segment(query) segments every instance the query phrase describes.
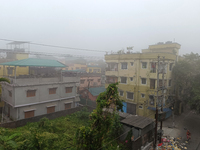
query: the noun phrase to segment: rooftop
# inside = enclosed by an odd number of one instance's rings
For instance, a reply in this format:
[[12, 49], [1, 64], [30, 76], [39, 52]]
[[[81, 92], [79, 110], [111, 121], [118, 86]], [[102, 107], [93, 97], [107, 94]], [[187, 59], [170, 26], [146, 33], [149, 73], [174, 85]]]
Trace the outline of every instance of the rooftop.
[[94, 96], [97, 96], [101, 93], [107, 90], [106, 89], [105, 87], [92, 87], [94, 88], [89, 88], [89, 92]]
[[43, 67], [65, 67], [67, 66], [63, 64], [56, 60], [43, 59], [31, 58], [27, 58], [29, 59], [25, 59], [9, 62], [1, 63], [0, 65], [13, 66], [28, 66]]
[[125, 119], [121, 120], [121, 123], [126, 124], [130, 126], [131, 126], [143, 129], [144, 128], [150, 124], [154, 122], [154, 120], [146, 117], [134, 115], [127, 115]]

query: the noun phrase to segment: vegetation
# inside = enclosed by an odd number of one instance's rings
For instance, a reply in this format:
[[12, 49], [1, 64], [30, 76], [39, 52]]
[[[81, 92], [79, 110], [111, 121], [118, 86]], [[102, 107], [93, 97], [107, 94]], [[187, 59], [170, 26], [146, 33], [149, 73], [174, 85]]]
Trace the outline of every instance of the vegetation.
[[184, 58], [177, 63], [173, 69], [172, 73], [173, 77], [174, 84], [177, 92], [177, 94], [181, 100], [190, 105], [191, 109], [193, 109], [200, 113], [200, 55], [198, 54], [191, 53], [191, 54], [184, 55]]
[[83, 110], [70, 115], [68, 115], [65, 117], [61, 117], [53, 120], [49, 120], [46, 118], [41, 119], [39, 122], [33, 123], [29, 123], [25, 126], [14, 129], [10, 129], [0, 128], [0, 150], [4, 150], [2, 149], [9, 150], [50, 150], [48, 149], [55, 150], [60, 150], [65, 149], [74, 150], [77, 148], [74, 144], [74, 139], [77, 128], [88, 125], [89, 118], [89, 114], [91, 114], [85, 109], [83, 109]]
[[[97, 108], [91, 113], [90, 118], [90, 122], [89, 126], [83, 126], [78, 129], [76, 135], [75, 142], [77, 146], [77, 149], [86, 150], [95, 150], [99, 149], [104, 150], [116, 150], [118, 146], [118, 145], [123, 146], [117, 142], [119, 141], [115, 138], [119, 136], [122, 128], [122, 126], [119, 120], [119, 116], [116, 111], [117, 110], [122, 110], [123, 105], [121, 100], [119, 98], [118, 92], [117, 83], [113, 84], [110, 84], [106, 90], [105, 92], [101, 93], [98, 97], [96, 101], [97, 103]], [[113, 108], [111, 112], [111, 109], [109, 108]]]

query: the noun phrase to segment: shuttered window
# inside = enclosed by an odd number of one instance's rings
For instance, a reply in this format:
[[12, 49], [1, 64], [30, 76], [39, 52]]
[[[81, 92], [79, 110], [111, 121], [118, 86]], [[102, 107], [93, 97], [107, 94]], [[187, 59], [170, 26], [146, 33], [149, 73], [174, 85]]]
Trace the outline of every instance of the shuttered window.
[[24, 112], [25, 118], [24, 116], [25, 119], [28, 118], [34, 117], [34, 110], [30, 111]]
[[28, 90], [27, 93], [27, 97], [34, 97], [36, 93], [36, 90]]
[[56, 89], [58, 88], [50, 88], [49, 90], [49, 94], [56, 94]]
[[71, 107], [71, 103], [66, 103], [65, 105], [65, 109], [70, 109]]
[[55, 111], [55, 106], [50, 106], [52, 107], [47, 107], [47, 114], [50, 113], [56, 112]]
[[72, 93], [72, 87], [66, 87], [66, 93]]

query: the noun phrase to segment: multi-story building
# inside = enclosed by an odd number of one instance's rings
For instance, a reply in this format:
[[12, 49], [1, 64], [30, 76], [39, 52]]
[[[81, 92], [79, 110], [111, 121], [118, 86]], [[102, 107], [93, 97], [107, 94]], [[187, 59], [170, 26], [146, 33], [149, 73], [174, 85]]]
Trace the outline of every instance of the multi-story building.
[[[71, 108], [76, 107], [79, 101], [79, 97], [77, 94], [77, 88], [79, 85], [80, 77], [68, 75], [67, 73], [61, 74], [61, 69], [54, 74], [45, 72], [43, 74], [41, 71], [39, 75], [34, 74], [34, 75], [21, 76], [9, 77], [11, 83], [2, 83], [2, 95], [1, 99], [4, 101], [5, 105], [3, 109], [4, 114], [13, 119], [16, 120], [27, 118], [44, 114], [58, 111]], [[59, 68], [65, 67], [64, 65], [54, 60], [44, 60], [28, 59], [26, 61], [22, 60], [11, 62], [5, 63], [2, 65], [19, 66], [26, 66], [31, 67], [35, 66], [36, 67], [45, 69], [46, 68], [54, 68], [56, 72]]]
[[[155, 117], [156, 95], [157, 87], [157, 73], [158, 61], [157, 57], [160, 56], [160, 58], [165, 57], [165, 61], [167, 64], [167, 71], [164, 77], [165, 85], [168, 89], [165, 93], [165, 99], [167, 99], [167, 93], [172, 83], [171, 79], [171, 75], [172, 69], [176, 61], [178, 61], [178, 56], [179, 50], [181, 45], [177, 43], [168, 42], [164, 43], [159, 43], [155, 45], [150, 45], [148, 49], [142, 50], [142, 53], [129, 53], [131, 52], [105, 55], [105, 59], [107, 64], [106, 73], [106, 81], [105, 88], [111, 83], [120, 82], [118, 86], [119, 90], [119, 94], [122, 99], [125, 100], [124, 105], [124, 111], [128, 113], [135, 114], [142, 116], [147, 116], [153, 118]], [[160, 73], [159, 78], [159, 86], [162, 86], [162, 76]], [[168, 108], [164, 108], [164, 110], [168, 111]]]

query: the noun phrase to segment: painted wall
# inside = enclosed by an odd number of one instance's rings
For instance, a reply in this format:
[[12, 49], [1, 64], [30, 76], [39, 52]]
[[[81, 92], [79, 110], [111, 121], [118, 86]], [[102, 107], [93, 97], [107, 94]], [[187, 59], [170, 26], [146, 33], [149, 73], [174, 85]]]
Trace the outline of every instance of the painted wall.
[[[157, 82], [155, 82], [155, 89], [150, 89], [150, 79], [157, 79], [157, 71], [156, 69], [156, 73], [152, 73], [151, 70], [151, 62], [157, 62], [157, 56], [165, 56], [165, 59], [168, 65], [167, 66], [167, 72], [165, 75], [165, 79], [167, 82], [167, 88], [170, 89], [168, 85], [169, 81], [171, 78], [171, 72], [169, 69], [170, 63], [175, 63], [177, 57], [175, 54], [169, 53], [156, 53], [150, 52], [152, 53], [144, 53], [126, 54], [122, 54], [118, 55], [118, 54], [105, 55], [106, 64], [107, 63], [117, 63], [119, 68], [115, 71], [106, 71], [106, 76], [112, 77], [116, 77], [118, 78], [118, 82], [121, 82], [121, 77], [126, 77], [128, 82], [124, 83], [120, 83], [118, 86], [119, 90], [123, 91], [123, 96], [120, 98], [126, 101], [137, 105], [136, 113], [137, 115], [146, 116], [153, 118], [155, 117], [155, 111], [154, 111], [147, 109], [149, 105], [149, 95], [155, 95], [155, 90], [157, 87]], [[127, 92], [131, 92], [134, 93], [134, 97], [132, 100], [127, 98]], [[121, 66], [123, 62], [127, 62], [127, 69], [122, 69]], [[142, 62], [146, 62], [147, 64], [147, 68], [142, 68]], [[146, 84], [142, 84], [142, 78], [146, 78]], [[162, 75], [160, 74], [158, 79], [162, 79]], [[151, 105], [151, 107], [156, 107], [154, 102], [154, 106]], [[105, 83], [105, 87], [109, 86]], [[175, 47], [176, 49], [181, 48], [179, 47]], [[141, 96], [141, 94], [144, 94], [144, 97]], [[156, 64], [156, 68], [157, 70], [157, 66]], [[132, 82], [131, 78], [133, 78]]]
[[[77, 94], [77, 88], [79, 80], [75, 76], [75, 78], [74, 82], [70, 80], [67, 80], [70, 82], [59, 82], [55, 83], [55, 82], [49, 79], [50, 82], [43, 82], [39, 83], [35, 82], [31, 82], [34, 80], [30, 80], [30, 82], [15, 85], [14, 84], [2, 83], [2, 100], [6, 103], [5, 107], [5, 111], [7, 110], [8, 113], [8, 107], [10, 107], [10, 112], [13, 119], [23, 119], [24, 117], [24, 111], [30, 110], [33, 109], [35, 110], [35, 116], [47, 113], [46, 110], [47, 110], [47, 106], [51, 105], [55, 105], [55, 111], [64, 110], [64, 103], [69, 102], [67, 103], [72, 102], [71, 107], [75, 107], [76, 103], [80, 101], [80, 100]], [[36, 90], [36, 93], [34, 97], [27, 97], [27, 90]], [[57, 88], [55, 94], [49, 94], [49, 88]], [[72, 89], [72, 93], [66, 93], [65, 88], [67, 87], [73, 87]], [[12, 96], [9, 95], [9, 90], [12, 94]], [[20, 79], [21, 83], [23, 79]], [[74, 77], [70, 77], [67, 79], [72, 78]], [[43, 81], [47, 80], [44, 79]], [[66, 76], [65, 79], [67, 78]]]
[[[97, 66], [95, 67], [93, 67], [87, 66], [87, 68], [86, 72], [91, 73], [101, 73], [101, 68]], [[96, 70], [96, 71], [95, 72], [95, 70]]]
[[81, 69], [85, 69], [85, 71], [87, 67], [85, 66], [87, 65], [81, 64], [68, 64], [68, 68], [67, 66], [68, 70], [74, 70]]

